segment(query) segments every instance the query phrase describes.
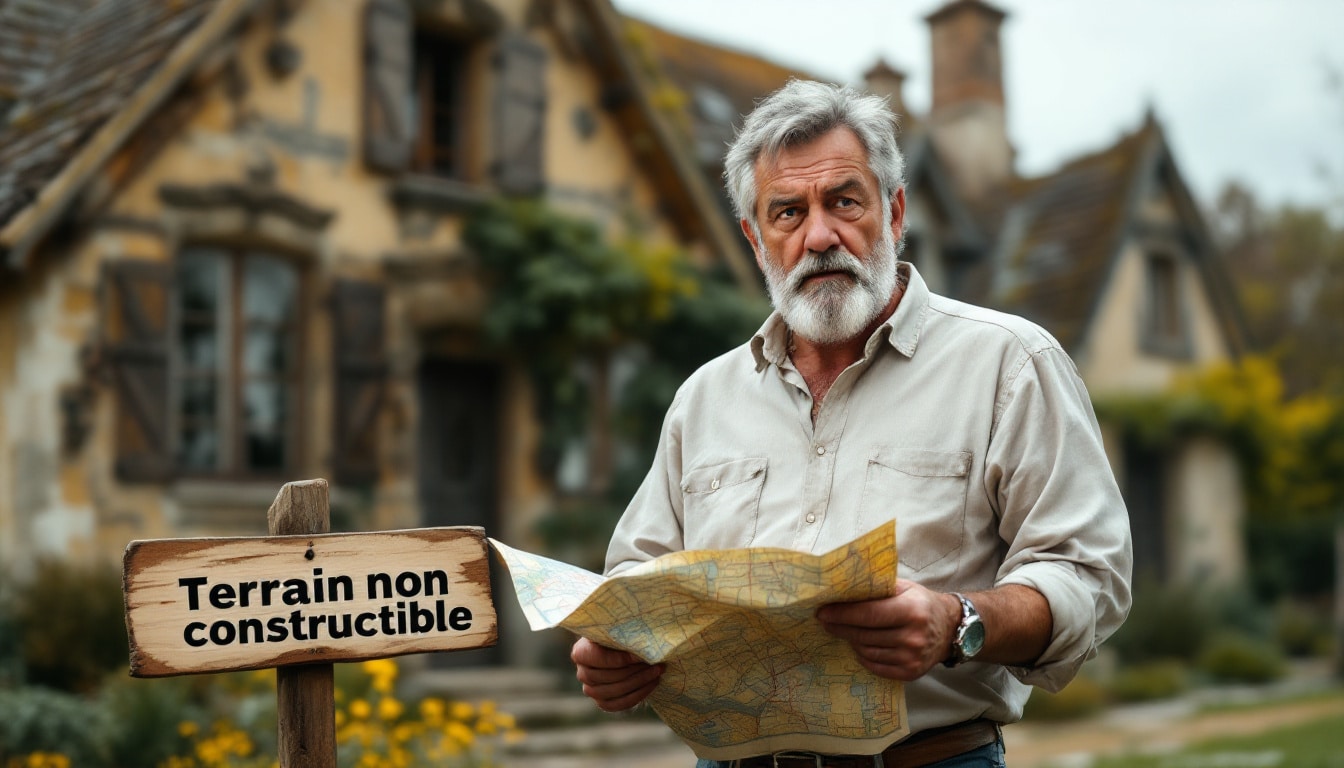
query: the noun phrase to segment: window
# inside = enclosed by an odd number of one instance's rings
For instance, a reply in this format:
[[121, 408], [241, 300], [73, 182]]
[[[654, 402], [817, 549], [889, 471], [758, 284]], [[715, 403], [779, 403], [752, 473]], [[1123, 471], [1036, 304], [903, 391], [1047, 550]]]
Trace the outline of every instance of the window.
[[1145, 342], [1149, 351], [1170, 356], [1183, 356], [1188, 354], [1188, 346], [1181, 300], [1179, 263], [1175, 257], [1165, 254], [1149, 255], [1147, 262], [1148, 287]]
[[417, 30], [414, 41], [414, 76], [411, 111], [416, 132], [412, 158], [413, 170], [439, 176], [460, 178], [465, 174], [462, 135], [464, 97], [463, 93], [466, 45], [460, 40], [449, 36]]
[[170, 395], [175, 462], [182, 473], [240, 475], [280, 474], [294, 464], [298, 336], [296, 320], [300, 279], [294, 266], [285, 259], [264, 252], [199, 246], [186, 248], [178, 257]]

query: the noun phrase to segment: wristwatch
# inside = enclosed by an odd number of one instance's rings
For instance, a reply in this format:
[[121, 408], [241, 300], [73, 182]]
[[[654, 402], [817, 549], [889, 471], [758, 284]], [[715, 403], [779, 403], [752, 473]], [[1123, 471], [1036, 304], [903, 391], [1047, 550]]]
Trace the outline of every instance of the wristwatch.
[[953, 593], [960, 603], [962, 610], [962, 617], [957, 627], [951, 646], [951, 652], [943, 664], [949, 668], [957, 666], [972, 659], [982, 650], [985, 639], [985, 630], [983, 622], [971, 601], [960, 593]]

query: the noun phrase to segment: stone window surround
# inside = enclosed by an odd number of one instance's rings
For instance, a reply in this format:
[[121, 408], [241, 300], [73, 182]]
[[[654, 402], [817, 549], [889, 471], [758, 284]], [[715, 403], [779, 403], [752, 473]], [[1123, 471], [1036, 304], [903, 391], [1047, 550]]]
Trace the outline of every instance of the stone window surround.
[[[195, 185], [165, 183], [159, 187], [159, 196], [165, 206], [161, 218], [166, 251], [174, 256], [190, 243], [219, 243], [229, 245], [255, 245], [294, 260], [301, 273], [323, 260], [330, 247], [325, 232], [336, 212], [316, 208], [265, 183], [250, 182]], [[246, 479], [239, 481], [189, 477], [172, 480], [165, 489], [178, 524], [265, 531], [266, 511], [287, 478], [274, 480]], [[332, 488], [332, 511], [349, 505], [338, 501], [340, 494]], [[240, 516], [256, 511], [256, 521], [241, 520]], [[303, 449], [299, 447], [299, 465], [303, 464]], [[301, 296], [308, 292], [301, 287]]]

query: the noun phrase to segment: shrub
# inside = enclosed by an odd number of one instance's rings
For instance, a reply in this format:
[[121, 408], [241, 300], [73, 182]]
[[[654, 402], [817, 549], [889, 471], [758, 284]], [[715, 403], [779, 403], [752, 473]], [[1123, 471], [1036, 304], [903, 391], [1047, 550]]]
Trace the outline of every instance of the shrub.
[[1101, 685], [1088, 677], [1079, 676], [1058, 693], [1051, 693], [1039, 688], [1034, 688], [1024, 710], [1024, 718], [1047, 721], [1059, 721], [1085, 718], [1100, 711], [1105, 706], [1105, 693]]
[[1193, 662], [1208, 638], [1214, 622], [1213, 602], [1192, 589], [1145, 582], [1136, 586], [1132, 608], [1128, 619], [1107, 643], [1118, 655], [1123, 663], [1133, 664], [1174, 659]]
[[1269, 682], [1282, 677], [1285, 671], [1285, 662], [1277, 649], [1267, 643], [1237, 633], [1227, 633], [1215, 637], [1205, 648], [1199, 657], [1198, 668], [1215, 681], [1241, 683], [1260, 683]]
[[1170, 698], [1186, 691], [1190, 685], [1187, 664], [1177, 660], [1166, 660], [1143, 663], [1122, 669], [1114, 676], [1108, 687], [1109, 697], [1122, 702], [1138, 702]]
[[120, 572], [111, 566], [83, 567], [50, 560], [39, 562], [32, 577], [16, 587], [14, 597], [14, 620], [21, 643], [25, 682], [77, 693], [94, 692], [108, 672], [125, 668], [128, 663], [128, 645], [124, 622]]
[[1303, 603], [1293, 602], [1283, 602], [1276, 611], [1274, 635], [1278, 647], [1288, 656], [1297, 658], [1329, 655], [1333, 644], [1330, 609], [1325, 606], [1314, 609]]
[[109, 765], [109, 751], [104, 737], [110, 724], [110, 714], [86, 698], [69, 693], [40, 688], [0, 689], [0, 765], [6, 765], [12, 758], [39, 753], [56, 753], [69, 758], [71, 765], [92, 768]]

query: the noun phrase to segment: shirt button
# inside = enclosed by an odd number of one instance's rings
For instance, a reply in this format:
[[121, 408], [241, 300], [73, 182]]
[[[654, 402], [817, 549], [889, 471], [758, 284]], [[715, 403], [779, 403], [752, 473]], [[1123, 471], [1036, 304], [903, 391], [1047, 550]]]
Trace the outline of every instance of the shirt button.
[[710, 486], [712, 490], [717, 490], [720, 486], [720, 482], [717, 478], [712, 481]]
[[816, 446], [816, 453], [820, 456], [825, 454], [826, 450], [824, 446]]
[[811, 513], [807, 513], [805, 517], [806, 522], [810, 524], [815, 522], [816, 518], [815, 514]]

